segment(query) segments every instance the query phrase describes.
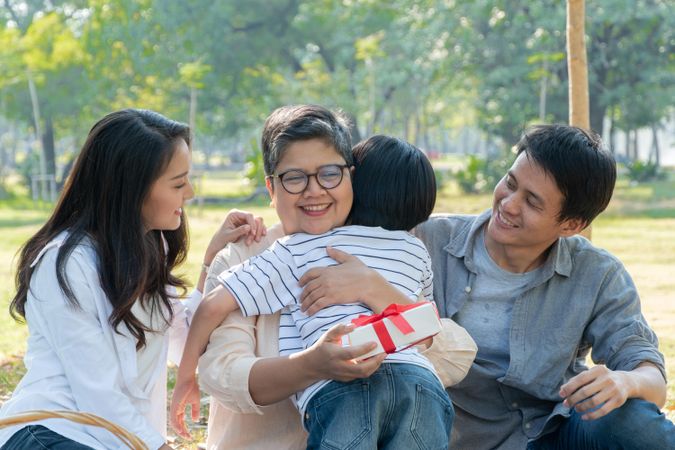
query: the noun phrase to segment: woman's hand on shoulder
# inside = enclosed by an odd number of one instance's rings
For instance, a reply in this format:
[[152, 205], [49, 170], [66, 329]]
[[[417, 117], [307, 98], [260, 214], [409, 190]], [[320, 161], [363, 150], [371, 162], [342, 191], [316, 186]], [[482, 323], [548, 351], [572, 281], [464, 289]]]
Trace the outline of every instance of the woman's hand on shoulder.
[[205, 264], [209, 265], [217, 253], [228, 244], [244, 239], [246, 245], [251, 245], [254, 241], [258, 243], [267, 232], [262, 217], [253, 215], [252, 213], [235, 209], [231, 209], [222, 224], [213, 236], [207, 248], [204, 260]]
[[376, 343], [368, 343], [344, 348], [341, 343], [342, 337], [353, 330], [353, 326], [341, 324], [332, 327], [313, 345], [304, 351], [294, 355], [300, 359], [304, 365], [304, 370], [315, 379], [331, 379], [344, 382], [368, 377], [374, 373], [386, 357], [384, 353], [359, 361], [359, 357], [371, 351], [376, 347]]

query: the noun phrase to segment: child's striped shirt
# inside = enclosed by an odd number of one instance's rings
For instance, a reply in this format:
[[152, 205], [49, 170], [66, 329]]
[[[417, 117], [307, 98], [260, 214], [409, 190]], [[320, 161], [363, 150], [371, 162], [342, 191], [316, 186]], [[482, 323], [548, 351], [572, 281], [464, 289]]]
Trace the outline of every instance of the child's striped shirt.
[[[234, 296], [243, 314], [247, 316], [270, 314], [283, 309], [280, 322], [279, 347], [280, 355], [289, 355], [313, 345], [332, 325], [348, 322], [362, 314], [372, 314], [371, 310], [354, 298], [354, 303], [334, 305], [325, 308], [310, 317], [300, 311], [300, 295], [302, 290], [297, 281], [310, 268], [336, 265], [335, 261], [326, 254], [326, 246], [332, 247], [358, 257], [368, 267], [375, 270], [407, 296], [416, 301], [420, 296], [429, 301], [433, 301], [431, 262], [428, 252], [420, 240], [405, 231], [388, 231], [379, 227], [343, 226], [320, 235], [300, 233], [284, 237], [276, 241], [270, 248], [221, 274], [218, 278]], [[413, 363], [434, 370], [430, 362], [413, 348], [387, 356], [386, 363]], [[327, 381], [322, 381], [295, 395], [299, 409], [303, 412], [308, 401]]]

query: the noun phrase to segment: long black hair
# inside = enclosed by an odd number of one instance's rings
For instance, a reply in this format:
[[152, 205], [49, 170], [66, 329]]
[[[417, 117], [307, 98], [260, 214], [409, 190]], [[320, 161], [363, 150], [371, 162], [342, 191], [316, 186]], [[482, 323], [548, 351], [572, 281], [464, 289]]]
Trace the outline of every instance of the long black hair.
[[188, 244], [187, 225], [183, 214], [179, 229], [167, 231], [146, 231], [142, 218], [142, 207], [154, 181], [160, 177], [174, 154], [177, 140], [182, 139], [190, 146], [190, 131], [187, 125], [170, 120], [153, 111], [128, 109], [110, 113], [93, 126], [71, 171], [54, 211], [44, 226], [24, 244], [21, 250], [16, 278], [17, 292], [10, 305], [10, 313], [17, 320], [25, 319], [25, 308], [33, 269], [30, 265], [45, 245], [61, 232], [68, 231], [67, 238], [59, 250], [56, 262], [57, 281], [72, 306], [77, 307], [79, 303], [69, 284], [66, 263], [73, 249], [85, 238], [92, 243], [98, 256], [98, 269], [101, 285], [113, 308], [109, 321], [115, 330], [123, 322], [137, 341], [137, 349], [145, 345], [145, 332], [152, 331], [132, 314], [131, 308], [138, 299], [151, 311], [162, 310], [162, 316], [168, 323], [172, 316], [170, 286], [185, 292], [186, 282], [170, 272], [185, 260]]

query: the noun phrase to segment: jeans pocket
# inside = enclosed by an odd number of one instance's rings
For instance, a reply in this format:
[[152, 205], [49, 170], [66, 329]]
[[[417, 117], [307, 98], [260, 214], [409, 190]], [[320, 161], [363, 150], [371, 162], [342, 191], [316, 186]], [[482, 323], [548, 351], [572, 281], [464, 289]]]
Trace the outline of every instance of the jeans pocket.
[[371, 430], [369, 410], [369, 383], [365, 380], [357, 380], [349, 383], [332, 382], [323, 387], [310, 402], [307, 409], [306, 424], [309, 433], [308, 448], [335, 449], [353, 449], [358, 447]]
[[[454, 418], [454, 412], [451, 401], [446, 393], [441, 386], [430, 385], [427, 383], [418, 383], [415, 387], [416, 391], [415, 396], [415, 407], [411, 427], [411, 433], [418, 445], [420, 449], [447, 449], [449, 445], [449, 438]], [[439, 384], [436, 380], [434, 384]]]

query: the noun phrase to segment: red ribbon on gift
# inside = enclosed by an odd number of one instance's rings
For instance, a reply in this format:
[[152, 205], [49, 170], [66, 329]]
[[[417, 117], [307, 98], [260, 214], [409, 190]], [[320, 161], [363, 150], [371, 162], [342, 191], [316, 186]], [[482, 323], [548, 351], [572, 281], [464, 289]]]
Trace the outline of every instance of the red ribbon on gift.
[[390, 354], [396, 352], [396, 347], [382, 319], [387, 318], [405, 335], [412, 333], [414, 330], [408, 321], [404, 317], [402, 313], [406, 311], [430, 302], [420, 302], [406, 305], [394, 304], [390, 305], [379, 314], [367, 315], [361, 315], [357, 318], [352, 320], [353, 324], [358, 327], [371, 324], [386, 353]]

